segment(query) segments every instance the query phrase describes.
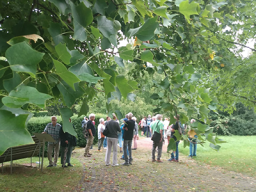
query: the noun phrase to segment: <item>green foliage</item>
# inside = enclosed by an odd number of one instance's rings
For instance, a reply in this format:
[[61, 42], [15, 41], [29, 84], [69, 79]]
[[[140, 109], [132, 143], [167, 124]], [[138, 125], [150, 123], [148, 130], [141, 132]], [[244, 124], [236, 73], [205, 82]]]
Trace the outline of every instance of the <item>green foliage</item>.
[[[141, 83], [137, 85], [133, 82], [143, 82], [139, 79], [148, 73], [150, 81], [145, 83], [150, 85], [160, 97], [154, 101], [155, 107], [154, 112], [165, 112], [170, 117], [181, 113], [184, 122], [195, 116], [205, 123], [209, 124], [208, 115], [209, 111], [218, 107], [218, 103], [228, 103], [230, 110], [234, 109], [234, 96], [241, 99], [248, 98], [245, 103], [250, 101], [254, 104], [254, 90], [248, 82], [239, 83], [239, 78], [248, 73], [247, 78], [253, 77], [254, 66], [250, 58], [245, 66], [251, 71], [242, 68], [244, 61], [237, 55], [243, 50], [234, 46], [246, 44], [254, 37], [256, 31], [252, 27], [256, 18], [254, 13], [255, 1], [251, 0], [245, 2], [237, 1], [224, 3], [214, 0], [210, 2], [184, 1], [160, 1], [156, 0], [130, 1], [86, 1], [82, 0], [62, 1], [57, 0], [43, 1], [36, 1], [2, 0], [0, 27], [0, 86], [1, 100], [0, 107], [6, 106], [22, 109], [38, 107], [43, 108], [43, 104], [46, 100], [54, 106], [60, 105], [71, 110], [81, 101], [94, 102], [98, 92], [103, 92], [107, 102], [105, 112], [111, 112], [120, 109], [114, 109], [110, 100], [126, 98], [135, 101], [134, 90], [144, 91], [145, 86]], [[27, 86], [37, 90], [40, 94], [34, 92], [30, 97], [26, 94]], [[86, 115], [89, 105], [84, 104], [78, 115]], [[121, 40], [130, 40], [135, 35], [136, 43], [128, 41], [127, 45], [120, 45]], [[19, 105], [12, 105], [17, 99], [15, 94], [18, 89], [19, 93]], [[44, 94], [42, 101], [38, 102], [36, 96]], [[225, 30], [227, 26], [232, 30]], [[119, 53], [120, 59], [116, 58]], [[137, 104], [135, 108], [141, 107]], [[28, 120], [24, 118], [24, 123]]]

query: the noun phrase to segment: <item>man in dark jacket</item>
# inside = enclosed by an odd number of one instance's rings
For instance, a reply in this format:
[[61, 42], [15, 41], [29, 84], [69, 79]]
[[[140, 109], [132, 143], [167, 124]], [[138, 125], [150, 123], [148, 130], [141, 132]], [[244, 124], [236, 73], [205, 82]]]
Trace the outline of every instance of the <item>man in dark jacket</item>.
[[[70, 162], [70, 160], [72, 152], [73, 147], [76, 146], [76, 137], [72, 135], [67, 132], [64, 133], [63, 130], [62, 126], [59, 133], [59, 137], [61, 141], [61, 149], [60, 147], [61, 154], [61, 163], [63, 168], [68, 166], [73, 166]], [[68, 120], [71, 122], [71, 119]], [[66, 165], [67, 162], [67, 166]]]
[[95, 114], [90, 114], [89, 117], [89, 121], [87, 123], [87, 127], [89, 134], [89, 136], [87, 138], [87, 143], [85, 149], [84, 157], [91, 157], [92, 154], [89, 153], [89, 150], [91, 146], [93, 143], [94, 138], [96, 131], [95, 127], [93, 123], [93, 122], [95, 118]]
[[[132, 120], [133, 113], [132, 115], [131, 111], [129, 114], [128, 112], [128, 122], [127, 120], [124, 126], [124, 132], [123, 139], [124, 139], [123, 143], [123, 147], [125, 163], [123, 165], [127, 166], [128, 164], [132, 165], [132, 153], [131, 149], [133, 134], [133, 132], [135, 128], [135, 121]], [[129, 154], [129, 158], [128, 160], [127, 151], [127, 145], [128, 147]]]
[[118, 136], [117, 132], [121, 132], [121, 130], [119, 126], [119, 123], [115, 120], [110, 120], [106, 125], [105, 129], [108, 130], [107, 141], [107, 148], [105, 158], [105, 162], [107, 166], [110, 165], [110, 161], [111, 149], [113, 145], [113, 165], [111, 166], [117, 166], [120, 164], [117, 164], [117, 148]]

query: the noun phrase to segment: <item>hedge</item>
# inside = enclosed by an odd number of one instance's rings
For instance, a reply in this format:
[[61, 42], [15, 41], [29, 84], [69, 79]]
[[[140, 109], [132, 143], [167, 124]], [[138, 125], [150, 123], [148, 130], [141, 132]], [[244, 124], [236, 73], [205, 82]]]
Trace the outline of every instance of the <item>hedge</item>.
[[[43, 132], [47, 124], [51, 122], [51, 116], [45, 116], [43, 117], [34, 117], [30, 119], [28, 123], [27, 128], [31, 135], [33, 135], [33, 133], [39, 133]], [[81, 123], [83, 119], [83, 116], [79, 117], [76, 115], [71, 117], [72, 124], [74, 125], [76, 133], [77, 133], [77, 146], [81, 147], [85, 147], [86, 145], [86, 140], [83, 135], [82, 127], [80, 126], [82, 125]], [[98, 142], [97, 129], [99, 123], [99, 119], [102, 118], [106, 119], [106, 116], [108, 115], [100, 114], [94, 114], [96, 115], [95, 120], [96, 133], [93, 144], [95, 144]], [[62, 120], [60, 116], [57, 116], [57, 123], [62, 124]], [[45, 149], [45, 154], [47, 150], [47, 146]]]

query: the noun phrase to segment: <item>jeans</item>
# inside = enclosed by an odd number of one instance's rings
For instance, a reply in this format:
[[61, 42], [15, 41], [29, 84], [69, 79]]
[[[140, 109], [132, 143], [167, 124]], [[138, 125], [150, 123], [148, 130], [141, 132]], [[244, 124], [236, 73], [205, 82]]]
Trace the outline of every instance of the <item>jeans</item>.
[[107, 147], [107, 138], [106, 136], [103, 142], [103, 146], [104, 148]]
[[179, 153], [178, 146], [180, 141], [176, 141], [176, 152], [175, 150], [176, 154], [175, 158], [174, 156], [174, 152], [171, 153], [171, 158], [174, 159], [178, 160], [179, 158]]
[[[128, 147], [127, 145], [127, 149], [126, 152], [127, 150], [127, 154], [129, 157], [129, 152]], [[124, 160], [124, 150], [123, 153], [122, 157]]]
[[[132, 140], [124, 140], [123, 144], [123, 148], [124, 154], [125, 163], [128, 163], [132, 161], [132, 151], [131, 150]], [[129, 157], [128, 159], [127, 148], [128, 147]]]
[[119, 147], [122, 148], [122, 139], [123, 141], [122, 137], [122, 133], [119, 133], [118, 135], [118, 139]]
[[150, 127], [148, 126], [146, 126], [144, 134], [144, 136], [146, 131], [147, 133], [147, 137], [151, 137]]
[[[190, 152], [189, 156], [192, 157], [192, 156], [196, 156], [197, 144], [192, 142], [192, 139], [189, 138], [190, 142]], [[196, 138], [197, 138], [197, 135], [193, 136]]]

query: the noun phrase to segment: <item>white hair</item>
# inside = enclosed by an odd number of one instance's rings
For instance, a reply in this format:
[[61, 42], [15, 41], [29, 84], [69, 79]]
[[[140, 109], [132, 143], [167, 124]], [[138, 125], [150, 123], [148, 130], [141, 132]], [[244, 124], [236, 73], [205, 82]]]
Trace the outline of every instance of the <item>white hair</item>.
[[133, 115], [130, 111], [128, 114], [128, 118], [130, 118], [130, 120], [133, 116]]
[[101, 118], [99, 120], [100, 123], [104, 122], [104, 120], [105, 119]]
[[52, 121], [53, 118], [57, 119], [57, 117], [56, 116], [52, 116], [51, 119]]
[[152, 120], [155, 120], [156, 118], [156, 116], [154, 116], [153, 115]]
[[162, 116], [161, 114], [157, 114], [156, 117], [157, 120], [161, 120]]
[[136, 117], [132, 117], [132, 120], [136, 121], [137, 120]]
[[193, 123], [197, 121], [195, 119], [191, 119], [190, 123]]
[[88, 118], [95, 117], [95, 113], [94, 115], [93, 113], [88, 116], [90, 117]]
[[148, 117], [151, 117], [151, 115], [148, 115]]

